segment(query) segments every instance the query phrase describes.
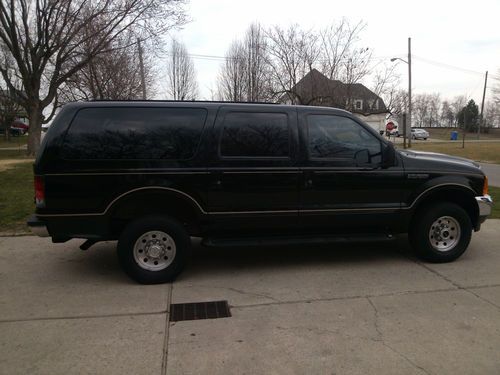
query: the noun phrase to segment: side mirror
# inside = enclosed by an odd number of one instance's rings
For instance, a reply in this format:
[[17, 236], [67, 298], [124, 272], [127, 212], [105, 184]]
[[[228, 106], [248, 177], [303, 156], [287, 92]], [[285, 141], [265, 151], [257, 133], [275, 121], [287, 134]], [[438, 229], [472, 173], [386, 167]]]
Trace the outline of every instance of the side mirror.
[[357, 151], [354, 156], [355, 161], [357, 166], [361, 166], [366, 165], [370, 163], [370, 155], [368, 150], [367, 149], [363, 149], [358, 151]]
[[392, 142], [390, 142], [386, 144], [385, 145], [382, 152], [382, 168], [387, 168], [395, 165], [396, 161], [396, 151], [394, 146]]

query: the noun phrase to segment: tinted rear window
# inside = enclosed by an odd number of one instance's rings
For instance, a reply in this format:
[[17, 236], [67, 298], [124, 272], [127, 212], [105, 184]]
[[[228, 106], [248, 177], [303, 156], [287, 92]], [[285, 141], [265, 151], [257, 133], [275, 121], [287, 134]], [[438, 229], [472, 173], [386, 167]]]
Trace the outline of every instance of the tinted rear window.
[[184, 160], [192, 158], [197, 150], [207, 113], [204, 109], [182, 108], [88, 108], [79, 110], [69, 129], [64, 140], [63, 157], [69, 159], [167, 159]]
[[221, 156], [230, 157], [289, 157], [289, 143], [290, 133], [287, 115], [283, 113], [258, 113], [230, 112], [225, 116], [220, 144], [220, 152]]

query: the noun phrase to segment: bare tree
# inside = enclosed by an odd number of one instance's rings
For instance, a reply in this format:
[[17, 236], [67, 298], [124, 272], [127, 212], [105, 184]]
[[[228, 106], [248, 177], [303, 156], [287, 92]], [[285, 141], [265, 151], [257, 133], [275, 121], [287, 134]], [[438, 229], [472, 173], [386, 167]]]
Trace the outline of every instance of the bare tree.
[[468, 99], [466, 96], [462, 95], [458, 96], [456, 96], [451, 103], [450, 106], [453, 112], [454, 120], [453, 126], [458, 127], [458, 116], [461, 110], [466, 106]]
[[[5, 138], [8, 140], [10, 135], [9, 128], [18, 115], [23, 112], [22, 108], [19, 104], [15, 95], [7, 86], [3, 78], [0, 75], [0, 129], [4, 131]], [[8, 69], [7, 72], [10, 82], [19, 90], [22, 86], [20, 81], [15, 78], [14, 69]], [[5, 66], [13, 67], [13, 62], [11, 57], [3, 53], [4, 62]], [[0, 48], [6, 48], [0, 41]]]
[[[55, 110], [58, 99], [58, 90], [69, 78], [89, 64], [95, 57], [112, 48], [112, 43], [126, 31], [133, 30], [141, 39], [148, 39], [184, 22], [183, 0], [61, 0], [57, 1], [41, 0], [1, 0], [0, 5], [0, 39], [7, 48], [1, 52], [12, 56], [15, 62], [17, 76], [22, 81], [22, 90], [15, 87], [8, 74], [9, 67], [0, 61], [0, 73], [9, 88], [17, 98], [28, 114], [30, 125], [28, 144], [28, 153], [33, 155], [39, 147], [42, 121], [49, 120], [43, 116], [44, 109], [51, 105]], [[89, 50], [85, 49], [91, 39], [93, 47]]]
[[[321, 70], [324, 75], [330, 79], [335, 80], [339, 80], [346, 84], [342, 100], [345, 104], [346, 109], [352, 110], [353, 106], [353, 85], [360, 82], [368, 76], [373, 70], [371, 66], [372, 52], [368, 47], [359, 46], [360, 37], [366, 26], [362, 21], [352, 25], [347, 19], [343, 18], [338, 23], [334, 23], [319, 32]], [[338, 92], [332, 95], [338, 96]]]
[[[307, 104], [329, 100], [333, 100], [343, 108], [352, 109], [354, 84], [358, 83], [368, 76], [371, 71], [372, 52], [368, 48], [358, 46], [361, 33], [366, 25], [362, 22], [352, 25], [344, 18], [340, 22], [334, 23], [318, 32], [311, 30], [302, 30], [296, 25], [292, 25], [287, 29], [283, 29], [278, 26], [273, 27], [266, 32], [267, 39], [268, 61], [275, 94], [283, 100], [283, 94], [289, 102], [299, 104]], [[331, 83], [327, 89], [321, 82], [311, 84], [307, 91], [307, 98], [303, 98], [297, 87], [297, 83], [318, 65], [322, 74], [332, 81], [342, 81], [345, 85]], [[325, 98], [325, 89], [329, 92]]]
[[264, 101], [270, 98], [269, 72], [269, 68], [267, 64], [267, 42], [262, 27], [257, 23], [252, 23], [246, 32], [243, 43], [245, 55], [244, 64], [245, 62], [246, 82], [247, 93], [246, 96], [246, 100], [251, 102]]
[[[493, 85], [492, 90], [493, 98], [493, 102], [498, 106], [500, 106], [500, 79], [498, 78], [493, 78], [496, 79], [496, 83]], [[497, 76], [500, 77], [500, 69], [498, 69], [497, 72]]]
[[448, 100], [444, 100], [442, 103], [440, 115], [440, 120], [441, 126], [452, 127], [454, 123], [455, 116], [453, 111]]
[[333, 23], [319, 32], [319, 40], [321, 52], [320, 55], [321, 65], [321, 72], [330, 79], [341, 80], [345, 78], [348, 61], [353, 58], [353, 49], [360, 38], [360, 34], [367, 25], [361, 21], [355, 25], [351, 25], [347, 19], [343, 18], [337, 23]]
[[219, 74], [218, 87], [219, 94], [223, 100], [248, 101], [252, 102], [269, 100], [272, 96], [269, 78], [269, 71], [267, 47], [267, 41], [262, 27], [257, 23], [253, 23], [248, 28], [242, 41], [234, 41], [231, 45], [226, 55], [226, 61], [222, 66]]
[[194, 64], [184, 44], [172, 38], [167, 67], [168, 86], [167, 91], [171, 98], [175, 100], [194, 100], [198, 94], [198, 88]]
[[8, 140], [10, 136], [10, 127], [14, 120], [22, 113], [22, 109], [13, 96], [10, 90], [6, 90], [0, 89], [0, 128], [4, 133], [4, 137]]
[[[72, 76], [59, 88], [59, 102], [65, 102], [79, 100], [130, 100], [142, 98], [142, 88], [138, 46], [134, 41], [132, 33], [126, 33], [123, 37], [117, 38], [113, 44], [113, 48], [107, 52], [103, 52], [90, 61], [86, 66]], [[152, 54], [143, 54], [144, 76], [148, 97], [154, 96], [154, 73], [152, 61]], [[88, 49], [93, 48], [89, 44]]]
[[241, 42], [234, 40], [226, 54], [225, 61], [223, 64], [219, 73], [217, 86], [218, 88], [219, 97], [223, 100], [234, 101], [246, 101], [247, 93], [248, 92], [247, 83], [246, 57], [245, 49]]
[[392, 113], [392, 109], [398, 104], [396, 102], [400, 99], [398, 95], [400, 91], [398, 88], [400, 84], [400, 80], [401, 76], [396, 71], [396, 65], [392, 64], [385, 64], [380, 68], [375, 71], [373, 77], [372, 90], [376, 95], [382, 98], [385, 104], [387, 109]]
[[275, 26], [266, 31], [267, 40], [268, 62], [273, 94], [277, 97], [285, 95], [290, 102], [294, 104], [305, 104], [299, 93], [295, 89], [297, 84], [313, 67], [317, 63], [319, 54], [317, 34], [311, 31], [302, 30], [295, 24], [286, 29]]
[[429, 94], [425, 93], [421, 94], [414, 95], [412, 104], [413, 106], [414, 122], [416, 126], [421, 127], [425, 126], [425, 123], [429, 115], [429, 110], [430, 98]]
[[441, 102], [440, 95], [437, 93], [431, 94], [425, 93], [415, 95], [413, 102], [414, 115], [415, 123], [420, 127], [428, 126], [430, 127], [434, 126], [438, 123], [439, 117], [439, 111], [441, 107]]
[[496, 103], [496, 102], [492, 100], [487, 102], [486, 103], [484, 113], [484, 126], [485, 132], [488, 132], [489, 128], [494, 127], [500, 127], [500, 103]]
[[408, 92], [405, 90], [396, 90], [393, 96], [389, 107], [388, 105], [387, 107], [390, 113], [399, 116], [403, 114], [408, 112], [408, 105], [409, 99]]
[[440, 119], [439, 112], [441, 108], [441, 98], [439, 93], [434, 93], [429, 95], [429, 106], [427, 123], [429, 127], [438, 126], [439, 126], [439, 121]]

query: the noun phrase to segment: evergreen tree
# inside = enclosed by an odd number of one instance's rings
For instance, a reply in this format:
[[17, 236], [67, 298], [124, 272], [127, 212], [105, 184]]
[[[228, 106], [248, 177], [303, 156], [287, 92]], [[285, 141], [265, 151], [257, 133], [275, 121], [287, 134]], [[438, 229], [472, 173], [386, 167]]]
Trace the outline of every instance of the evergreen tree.
[[465, 122], [465, 130], [471, 132], [477, 131], [477, 127], [479, 124], [479, 110], [477, 104], [471, 99], [466, 106], [461, 109], [457, 115], [457, 120], [460, 127], [464, 129], [464, 120]]

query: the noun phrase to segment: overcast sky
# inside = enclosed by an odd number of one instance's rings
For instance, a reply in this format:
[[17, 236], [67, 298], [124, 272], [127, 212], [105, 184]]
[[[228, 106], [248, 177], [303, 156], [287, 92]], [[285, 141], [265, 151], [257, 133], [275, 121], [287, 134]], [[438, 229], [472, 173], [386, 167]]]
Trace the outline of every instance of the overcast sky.
[[[282, 1], [264, 0], [242, 1], [220, 0], [191, 0], [186, 9], [192, 21], [173, 34], [185, 43], [190, 54], [223, 56], [232, 40], [241, 38], [249, 24], [256, 21], [265, 26], [278, 24], [284, 26], [297, 22], [304, 28], [321, 28], [345, 16], [353, 24], [361, 20], [367, 24], [361, 43], [373, 50], [373, 55], [380, 61], [396, 56], [406, 58], [408, 37], [412, 37], [413, 73], [413, 89], [415, 93], [430, 92], [439, 92], [443, 98], [451, 98], [457, 95], [468, 95], [480, 103], [484, 79], [485, 70], [499, 77], [500, 61], [500, 0], [456, 1], [431, 0], [406, 2], [401, 0], [357, 1]], [[210, 88], [216, 88], [216, 79], [221, 63], [219, 59], [194, 59], [202, 99], [209, 99]], [[481, 74], [431, 64], [421, 61], [419, 57], [481, 73]], [[407, 88], [407, 65], [400, 62], [399, 67], [402, 77], [402, 86]], [[500, 82], [490, 79], [488, 87]]]

